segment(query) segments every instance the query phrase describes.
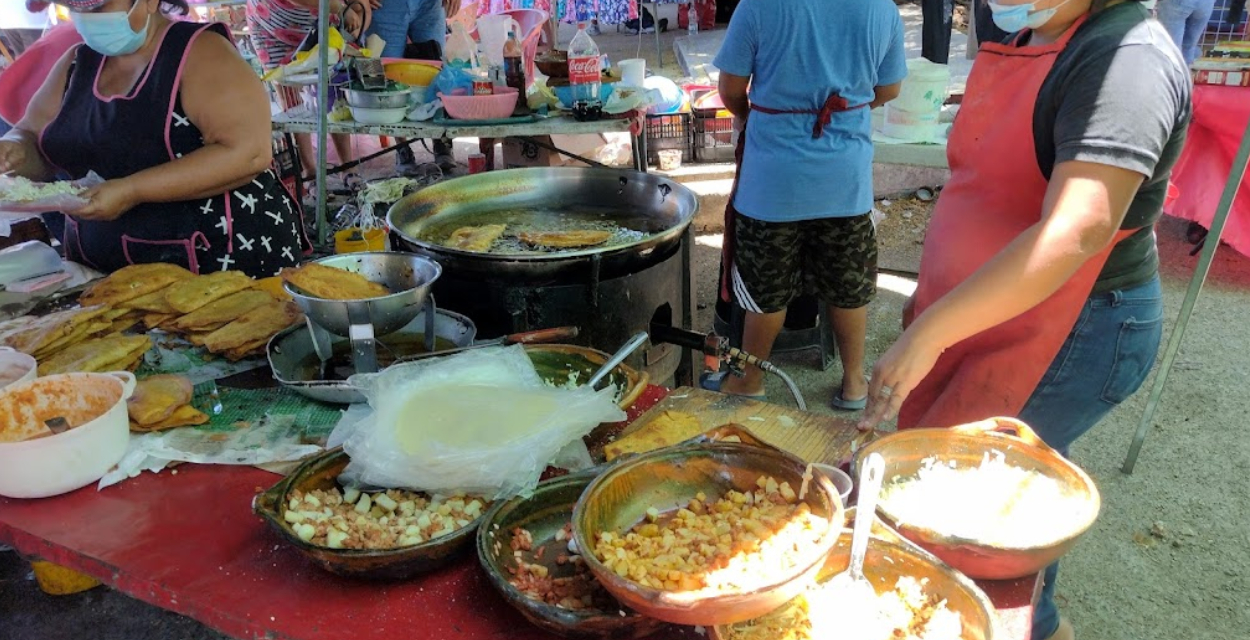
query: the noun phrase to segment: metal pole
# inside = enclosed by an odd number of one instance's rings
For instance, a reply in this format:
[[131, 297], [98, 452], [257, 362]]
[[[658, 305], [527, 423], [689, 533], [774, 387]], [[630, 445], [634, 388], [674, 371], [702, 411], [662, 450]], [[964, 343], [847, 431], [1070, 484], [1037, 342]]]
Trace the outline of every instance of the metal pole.
[[1238, 190], [1246, 172], [1247, 162], [1250, 157], [1250, 122], [1248, 122], [1212, 223], [1204, 245], [1196, 271], [1191, 281], [1181, 308], [1177, 323], [1170, 337], [1161, 366], [1150, 395], [1141, 421], [1136, 432], [1121, 471], [1126, 474], [1132, 474], [1139, 454], [1152, 423], [1194, 307], [1208, 274]]
[[318, 93], [316, 173], [316, 245], [321, 246], [327, 245], [327, 175], [326, 170], [327, 162], [328, 116], [330, 99], [329, 86], [329, 21], [330, 5], [329, 0], [318, 0], [318, 80], [317, 89]]

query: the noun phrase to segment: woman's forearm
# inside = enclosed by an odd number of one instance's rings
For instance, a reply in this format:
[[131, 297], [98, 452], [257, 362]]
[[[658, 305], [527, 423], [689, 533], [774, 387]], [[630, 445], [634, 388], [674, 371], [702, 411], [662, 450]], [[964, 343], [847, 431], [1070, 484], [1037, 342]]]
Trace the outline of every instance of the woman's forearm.
[[909, 329], [919, 340], [943, 349], [1022, 314], [1048, 298], [1067, 282], [1086, 261], [1105, 247], [1110, 238], [1101, 244], [1084, 242], [1062, 235], [1069, 230], [1048, 228], [1044, 223], [1039, 223], [1019, 236], [1001, 252], [948, 294], [937, 301], [916, 318]]
[[247, 184], [269, 167], [272, 157], [268, 150], [236, 149], [210, 144], [183, 157], [136, 173], [126, 178], [134, 192], [134, 200], [138, 203], [153, 203], [183, 201], [213, 197]]

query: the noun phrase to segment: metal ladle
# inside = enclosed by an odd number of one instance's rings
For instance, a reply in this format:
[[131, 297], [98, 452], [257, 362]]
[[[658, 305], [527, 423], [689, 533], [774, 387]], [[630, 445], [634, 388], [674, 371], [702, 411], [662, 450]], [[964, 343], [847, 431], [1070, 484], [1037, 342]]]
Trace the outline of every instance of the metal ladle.
[[875, 610], [876, 591], [862, 573], [872, 526], [876, 514], [876, 507], [884, 473], [884, 459], [878, 452], [868, 455], [861, 472], [858, 499], [852, 539], [850, 563], [846, 571], [832, 578], [826, 588], [828, 593], [836, 593], [848, 611], [860, 610], [867, 611]]
[[594, 390], [608, 375], [614, 369], [649, 339], [649, 334], [645, 331], [641, 331], [633, 336], [626, 344], [619, 349], [592, 375], [586, 385]]

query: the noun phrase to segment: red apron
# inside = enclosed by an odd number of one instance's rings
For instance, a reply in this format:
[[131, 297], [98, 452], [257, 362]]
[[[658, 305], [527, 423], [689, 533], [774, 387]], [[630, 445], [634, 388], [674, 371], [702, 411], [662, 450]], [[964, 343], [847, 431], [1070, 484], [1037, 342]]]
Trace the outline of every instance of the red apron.
[[[722, 265], [720, 285], [720, 297], [725, 302], [733, 302], [730, 294], [734, 249], [736, 207], [734, 203], [738, 188], [746, 142], [746, 130], [745, 125], [739, 136], [735, 151], [735, 179], [726, 206], [724, 217], [724, 230], [722, 246]], [[772, 115], [784, 114], [805, 115], [815, 115], [816, 119], [812, 135], [813, 139], [822, 138], [825, 129], [831, 122], [833, 113], [863, 108], [868, 104], [850, 106], [846, 100], [836, 93], [831, 93], [819, 110], [778, 110], [751, 103], [750, 110]]]
[[[1079, 20], [1054, 44], [1021, 47], [991, 43], [983, 44], [968, 80], [965, 96], [947, 145], [952, 177], [939, 198], [926, 237], [915, 300], [915, 317], [968, 278], [1027, 229], [1040, 221], [1048, 182], [1037, 165], [1032, 126], [1036, 97], [1059, 54], [1085, 19]], [[910, 393], [901, 409], [898, 428], [945, 427], [978, 421], [990, 416], [1018, 416], [1068, 336], [1110, 252], [1111, 246], [1087, 261], [1058, 291], [1028, 312], [947, 348], [927, 377]], [[1132, 232], [1120, 232], [1117, 242]]]

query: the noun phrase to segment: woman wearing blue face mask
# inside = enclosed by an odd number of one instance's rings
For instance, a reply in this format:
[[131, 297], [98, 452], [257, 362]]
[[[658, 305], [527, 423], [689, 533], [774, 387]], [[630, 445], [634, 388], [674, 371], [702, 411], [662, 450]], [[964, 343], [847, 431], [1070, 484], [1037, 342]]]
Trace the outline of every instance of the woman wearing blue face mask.
[[[1066, 455], [1072, 442], [1138, 389], [1153, 365], [1162, 330], [1162, 306], [1153, 226], [1160, 216], [1171, 169], [1181, 151], [1191, 114], [1191, 80], [1179, 50], [1142, 3], [1122, 0], [994, 0], [988, 3], [996, 26], [1012, 35], [1004, 42], [981, 45], [947, 146], [951, 175], [935, 207], [924, 248], [917, 290], [905, 315], [903, 336], [875, 365], [862, 429], [898, 414], [899, 428], [955, 426], [995, 416], [1015, 416], [1033, 427], [1046, 443]], [[1057, 564], [1046, 570], [1044, 588], [1034, 616], [1033, 640], [1074, 638], [1073, 628], [1059, 617], [1054, 601]]]
[[269, 276], [295, 263], [308, 246], [298, 205], [272, 173], [269, 99], [260, 80], [235, 49], [225, 27], [172, 20], [166, 12], [186, 12], [185, 0], [56, 0], [67, 7], [84, 44], [69, 51], [53, 69], [13, 131], [0, 140], [0, 169], [40, 181], [63, 175], [78, 179], [93, 171], [106, 181], [86, 192], [87, 206], [67, 213], [63, 242], [67, 258], [108, 272], [135, 263], [170, 262], [197, 272], [241, 270], [255, 276]]

